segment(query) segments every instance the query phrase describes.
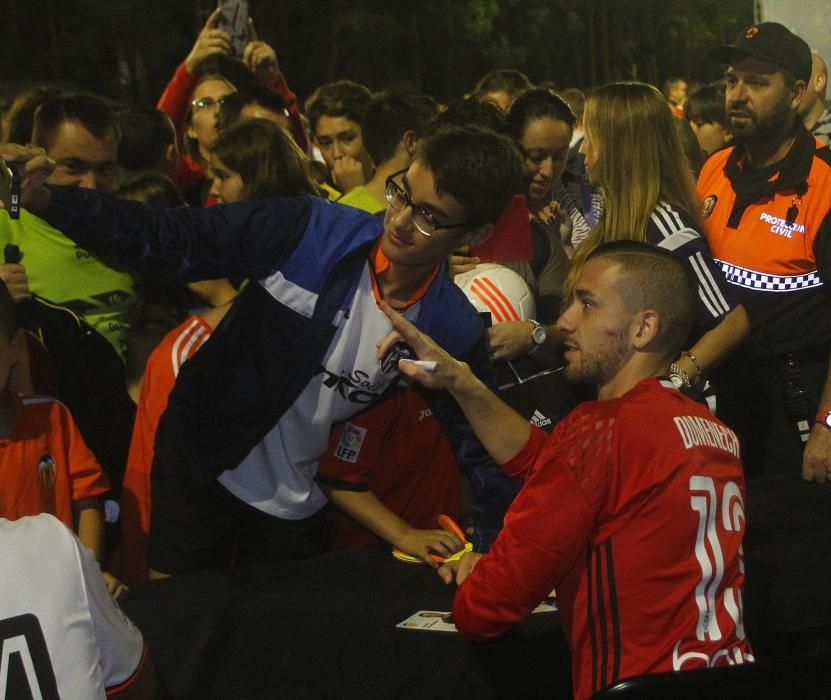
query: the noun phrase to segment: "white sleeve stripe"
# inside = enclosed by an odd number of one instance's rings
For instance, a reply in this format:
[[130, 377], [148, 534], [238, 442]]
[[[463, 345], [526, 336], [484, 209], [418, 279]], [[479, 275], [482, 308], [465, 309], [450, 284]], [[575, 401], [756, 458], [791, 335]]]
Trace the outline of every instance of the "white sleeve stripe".
[[199, 318], [194, 318], [191, 322], [179, 335], [173, 345], [171, 351], [171, 360], [174, 376], [177, 376], [181, 365], [180, 356], [181, 358], [181, 347], [195, 327], [199, 325]]
[[722, 313], [728, 313], [731, 309], [729, 304], [724, 297], [721, 289], [717, 281], [713, 276], [713, 271], [711, 266], [707, 264], [701, 252], [697, 253], [703, 273], [708, 279], [710, 283], [710, 288], [716, 300], [716, 302], [722, 310]]
[[654, 224], [658, 230], [665, 239], [668, 238], [671, 232], [664, 218], [660, 214], [659, 210], [656, 209], [651, 215], [651, 219]]
[[699, 285], [699, 295], [713, 316], [718, 317], [729, 311], [729, 307], [720, 290], [712, 277], [700, 251], [688, 259], [697, 277]]
[[659, 247], [663, 248], [670, 251], [675, 251], [687, 244], [700, 238], [698, 232], [690, 228], [684, 228], [673, 233], [660, 243]]
[[178, 377], [178, 370], [185, 361], [187, 361], [192, 353], [191, 351], [194, 345], [198, 343], [200, 347], [206, 341], [208, 337], [206, 334], [207, 332], [204, 326], [200, 326], [199, 328], [195, 329], [190, 339], [182, 348], [178, 359], [179, 363], [179, 367], [174, 370], [174, 375]]

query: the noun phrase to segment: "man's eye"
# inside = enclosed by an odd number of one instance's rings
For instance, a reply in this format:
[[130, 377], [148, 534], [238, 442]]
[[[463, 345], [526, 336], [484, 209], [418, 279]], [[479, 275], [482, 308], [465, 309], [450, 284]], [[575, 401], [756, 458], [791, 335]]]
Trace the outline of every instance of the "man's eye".
[[357, 135], [353, 134], [346, 134], [339, 139], [343, 142], [347, 142], [348, 143], [354, 141], [357, 137]]

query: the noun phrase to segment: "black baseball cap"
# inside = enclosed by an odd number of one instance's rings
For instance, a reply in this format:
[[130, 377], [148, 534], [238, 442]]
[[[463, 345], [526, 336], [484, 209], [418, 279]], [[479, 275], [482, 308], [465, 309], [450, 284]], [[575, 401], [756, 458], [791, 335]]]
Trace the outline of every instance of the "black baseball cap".
[[741, 32], [733, 44], [719, 46], [711, 50], [708, 55], [711, 59], [724, 64], [731, 64], [736, 58], [751, 57], [766, 61], [788, 70], [798, 79], [808, 82], [811, 76], [812, 64], [811, 50], [804, 40], [791, 32], [783, 25], [773, 22], [764, 22], [748, 27]]

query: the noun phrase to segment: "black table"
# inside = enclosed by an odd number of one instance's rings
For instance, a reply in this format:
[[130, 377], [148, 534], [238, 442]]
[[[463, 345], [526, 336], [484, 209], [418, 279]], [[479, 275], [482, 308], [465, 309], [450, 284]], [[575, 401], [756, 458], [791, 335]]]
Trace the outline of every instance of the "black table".
[[395, 625], [418, 610], [450, 610], [454, 588], [445, 586], [428, 567], [397, 563], [386, 550], [331, 553], [311, 560], [184, 575], [138, 587], [123, 608], [142, 630], [171, 698], [396, 698], [473, 697], [477, 700], [507, 697], [568, 697], [570, 693], [569, 656], [556, 613], [537, 614], [500, 639], [477, 644], [457, 634], [396, 629]]

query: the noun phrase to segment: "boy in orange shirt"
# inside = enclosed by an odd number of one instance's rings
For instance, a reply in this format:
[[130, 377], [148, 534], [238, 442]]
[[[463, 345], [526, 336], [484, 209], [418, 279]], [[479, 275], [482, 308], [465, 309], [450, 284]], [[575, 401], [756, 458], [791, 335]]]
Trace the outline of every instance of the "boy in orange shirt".
[[[0, 517], [15, 520], [23, 516], [50, 513], [76, 532], [81, 542], [99, 558], [102, 550], [103, 532], [103, 518], [98, 497], [109, 489], [109, 483], [96, 459], [84, 442], [67, 408], [57, 400], [49, 397], [20, 395], [9, 387], [9, 379], [23, 344], [16, 317], [15, 303], [4, 283], [0, 282]], [[114, 594], [120, 584], [114, 579], [105, 575], [109, 590]]]

